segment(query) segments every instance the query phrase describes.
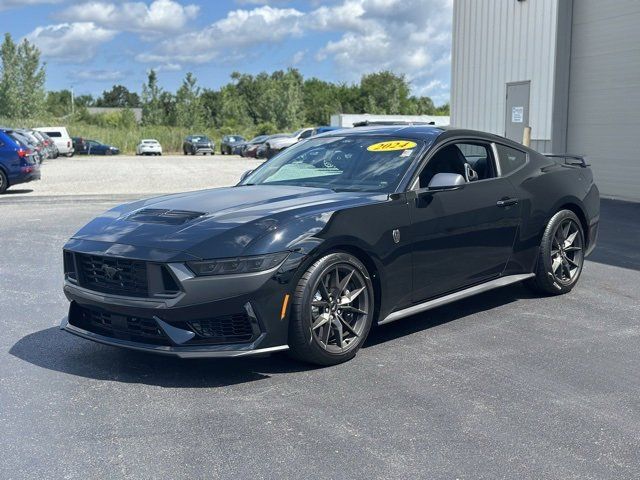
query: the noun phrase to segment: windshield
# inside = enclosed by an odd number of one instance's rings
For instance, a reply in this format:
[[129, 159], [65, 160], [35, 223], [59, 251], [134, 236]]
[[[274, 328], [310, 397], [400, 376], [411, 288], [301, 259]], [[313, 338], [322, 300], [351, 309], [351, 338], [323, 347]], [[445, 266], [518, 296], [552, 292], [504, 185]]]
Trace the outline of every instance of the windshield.
[[338, 191], [365, 191], [390, 193], [394, 191], [420, 149], [422, 142], [385, 137], [348, 137], [327, 137], [311, 139], [288, 149], [266, 162], [245, 178], [241, 185], [287, 185], [328, 188]]

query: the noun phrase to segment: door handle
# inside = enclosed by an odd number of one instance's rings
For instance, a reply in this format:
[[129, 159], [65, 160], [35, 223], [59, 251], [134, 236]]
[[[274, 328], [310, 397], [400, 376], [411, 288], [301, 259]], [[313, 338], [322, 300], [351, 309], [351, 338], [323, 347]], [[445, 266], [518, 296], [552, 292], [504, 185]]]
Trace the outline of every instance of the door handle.
[[518, 204], [519, 200], [516, 198], [512, 198], [506, 197], [497, 201], [496, 205], [499, 207], [505, 207], [514, 205]]

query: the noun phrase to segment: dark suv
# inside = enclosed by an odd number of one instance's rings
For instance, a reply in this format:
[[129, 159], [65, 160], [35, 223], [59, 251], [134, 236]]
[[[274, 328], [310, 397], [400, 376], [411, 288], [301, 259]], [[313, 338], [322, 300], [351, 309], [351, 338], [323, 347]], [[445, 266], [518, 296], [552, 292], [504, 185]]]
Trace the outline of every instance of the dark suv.
[[0, 194], [5, 192], [8, 187], [18, 184], [40, 179], [40, 168], [32, 150], [24, 143], [19, 138], [12, 129], [0, 128]]
[[186, 155], [190, 154], [195, 155], [199, 153], [208, 154], [213, 154], [215, 145], [213, 141], [209, 139], [206, 135], [191, 135], [186, 137], [183, 143], [183, 153]]

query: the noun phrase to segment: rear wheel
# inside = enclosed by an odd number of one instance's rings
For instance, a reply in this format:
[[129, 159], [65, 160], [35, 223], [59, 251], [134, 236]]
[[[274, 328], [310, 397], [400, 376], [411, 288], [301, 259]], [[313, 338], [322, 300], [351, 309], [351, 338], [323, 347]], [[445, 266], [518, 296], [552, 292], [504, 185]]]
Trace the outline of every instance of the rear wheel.
[[0, 169], [0, 194], [4, 193], [7, 189], [9, 185], [7, 177], [3, 170]]
[[372, 323], [374, 304], [374, 294], [370, 278], [365, 266], [354, 256], [341, 252], [326, 254], [307, 269], [300, 280], [293, 296], [289, 333], [290, 354], [301, 360], [320, 365], [334, 365], [353, 358], [366, 339]]
[[541, 242], [535, 277], [528, 284], [539, 292], [554, 295], [564, 294], [572, 290], [577, 283], [583, 267], [584, 255], [584, 233], [579, 219], [571, 210], [561, 210], [552, 217], [546, 228]]

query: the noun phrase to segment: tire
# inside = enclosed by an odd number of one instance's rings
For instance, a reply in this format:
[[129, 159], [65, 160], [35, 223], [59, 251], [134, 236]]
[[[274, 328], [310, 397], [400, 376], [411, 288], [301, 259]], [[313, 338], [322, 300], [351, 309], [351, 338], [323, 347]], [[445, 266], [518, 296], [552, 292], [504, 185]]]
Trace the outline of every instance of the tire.
[[345, 252], [334, 252], [325, 255], [310, 266], [301, 277], [293, 295], [289, 326], [289, 354], [298, 360], [324, 366], [339, 364], [353, 358], [366, 339], [372, 324], [374, 313], [374, 292], [367, 268], [355, 257]]
[[9, 184], [8, 179], [6, 174], [5, 173], [1, 168], [0, 171], [0, 194], [4, 194], [9, 186]]
[[578, 282], [584, 263], [584, 233], [580, 220], [571, 210], [561, 210], [552, 217], [545, 229], [541, 242], [534, 278], [526, 283], [529, 287], [540, 293], [551, 295], [560, 295], [570, 292]]

